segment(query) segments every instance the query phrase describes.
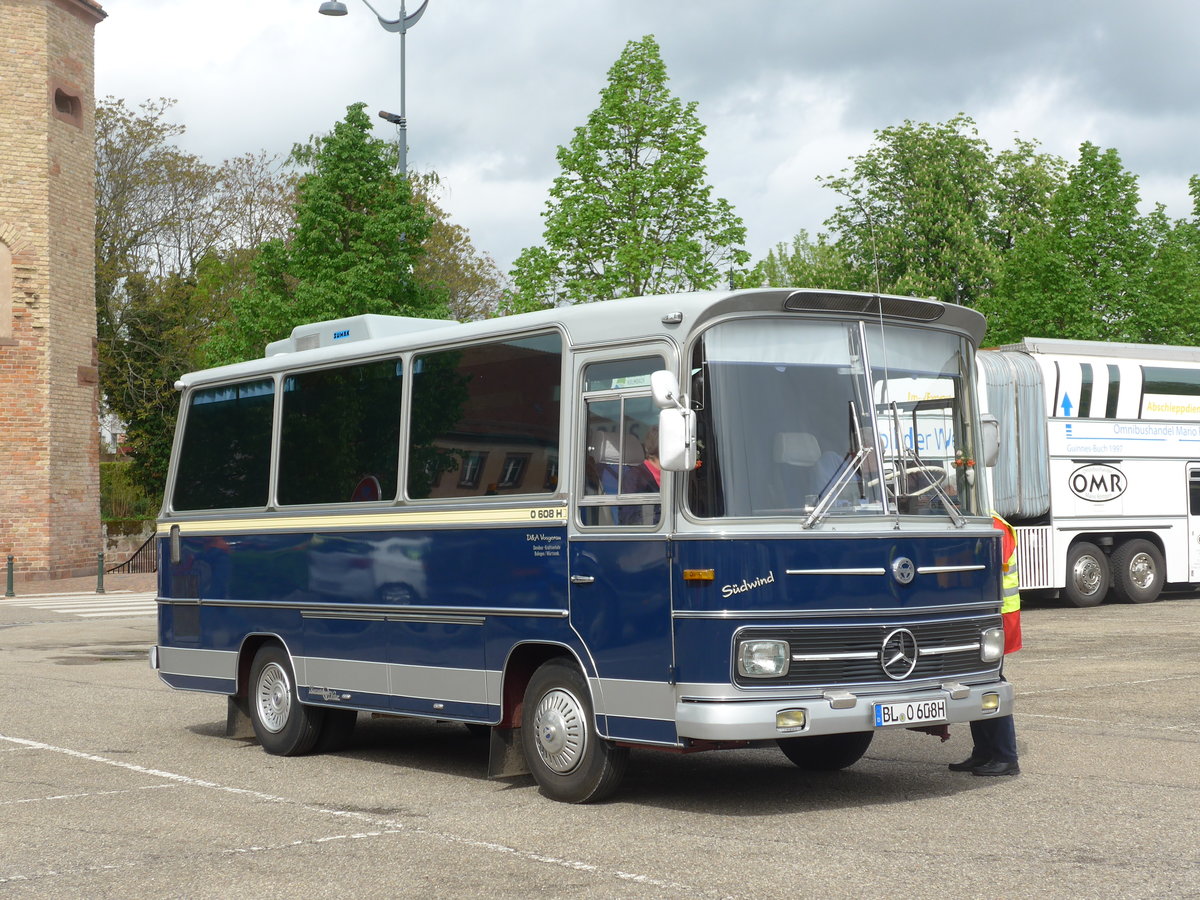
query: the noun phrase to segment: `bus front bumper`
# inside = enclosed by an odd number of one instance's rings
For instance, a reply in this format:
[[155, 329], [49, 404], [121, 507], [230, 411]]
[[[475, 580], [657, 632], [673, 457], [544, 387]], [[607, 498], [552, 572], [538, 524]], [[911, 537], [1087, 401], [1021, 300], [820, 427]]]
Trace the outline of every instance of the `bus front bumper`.
[[909, 692], [895, 691], [881, 693], [857, 694], [842, 690], [827, 690], [820, 698], [753, 700], [695, 698], [676, 702], [676, 731], [681, 738], [714, 741], [752, 741], [876, 730], [882, 728], [953, 724], [1011, 715], [1013, 703], [1013, 692], [1010, 683], [997, 681], [978, 685], [965, 685], [955, 682]]

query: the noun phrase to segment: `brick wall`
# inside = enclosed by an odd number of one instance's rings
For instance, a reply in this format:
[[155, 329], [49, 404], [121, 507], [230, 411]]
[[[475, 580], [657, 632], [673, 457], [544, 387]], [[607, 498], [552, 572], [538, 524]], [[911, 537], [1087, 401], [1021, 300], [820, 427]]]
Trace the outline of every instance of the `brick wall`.
[[105, 14], [91, 0], [0, 0], [0, 244], [0, 444], [0, 556], [12, 554], [22, 575], [62, 577], [93, 572], [102, 538], [99, 517], [98, 439], [94, 291], [94, 143], [93, 28]]

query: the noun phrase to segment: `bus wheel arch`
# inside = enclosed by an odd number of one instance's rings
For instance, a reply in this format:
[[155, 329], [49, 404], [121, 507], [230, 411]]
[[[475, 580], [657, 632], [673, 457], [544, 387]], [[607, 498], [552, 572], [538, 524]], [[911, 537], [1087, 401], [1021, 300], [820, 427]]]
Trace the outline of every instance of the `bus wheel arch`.
[[1112, 590], [1114, 598], [1127, 602], [1138, 603], [1151, 602], [1158, 599], [1165, 581], [1165, 559], [1161, 547], [1153, 540], [1140, 535], [1126, 538], [1114, 549], [1111, 556]]
[[1112, 582], [1112, 575], [1108, 558], [1098, 545], [1086, 540], [1076, 540], [1069, 549], [1066, 560], [1066, 577], [1063, 593], [1064, 597], [1070, 605], [1080, 608], [1096, 606], [1103, 602]]
[[581, 669], [567, 657], [555, 657], [540, 665], [529, 680], [522, 705], [521, 742], [527, 764], [544, 795], [555, 800], [572, 803], [595, 802], [609, 797], [618, 787], [628, 760], [629, 750], [600, 737], [597, 730], [589, 685]]

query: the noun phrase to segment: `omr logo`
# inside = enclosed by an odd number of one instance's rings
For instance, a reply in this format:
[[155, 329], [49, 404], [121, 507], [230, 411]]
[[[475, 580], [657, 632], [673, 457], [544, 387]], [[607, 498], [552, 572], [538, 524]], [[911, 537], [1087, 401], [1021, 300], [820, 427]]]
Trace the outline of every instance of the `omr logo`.
[[1118, 498], [1125, 492], [1127, 485], [1126, 477], [1120, 470], [1113, 466], [1105, 464], [1089, 464], [1078, 468], [1071, 473], [1068, 481], [1071, 492], [1081, 499], [1093, 502], [1104, 502]]

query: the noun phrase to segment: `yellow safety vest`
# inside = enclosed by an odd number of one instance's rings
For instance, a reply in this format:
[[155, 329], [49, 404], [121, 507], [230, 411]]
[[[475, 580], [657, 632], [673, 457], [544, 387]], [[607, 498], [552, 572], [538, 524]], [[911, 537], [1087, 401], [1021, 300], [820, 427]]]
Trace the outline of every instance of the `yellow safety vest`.
[[1002, 614], [1017, 612], [1020, 608], [1019, 579], [1017, 549], [1017, 538], [1015, 530], [1009, 523], [1000, 516], [993, 512], [992, 516], [994, 521], [1007, 535], [1009, 540], [1004, 543], [1011, 543], [1011, 549], [1002, 566]]

